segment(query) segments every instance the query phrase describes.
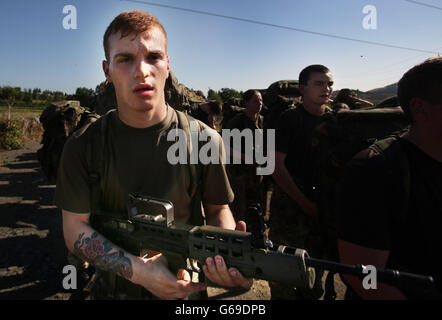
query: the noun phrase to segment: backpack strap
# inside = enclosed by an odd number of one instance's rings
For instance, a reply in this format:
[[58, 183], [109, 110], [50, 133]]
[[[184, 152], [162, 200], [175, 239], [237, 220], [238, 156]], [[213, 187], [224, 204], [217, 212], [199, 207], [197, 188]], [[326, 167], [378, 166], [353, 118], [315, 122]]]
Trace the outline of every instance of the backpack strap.
[[375, 153], [381, 155], [382, 157], [390, 162], [393, 169], [393, 174], [398, 181], [402, 180], [400, 184], [401, 187], [402, 201], [401, 200], [402, 207], [398, 216], [399, 220], [403, 221], [407, 214], [409, 207], [411, 184], [409, 160], [401, 141], [398, 136], [393, 136], [383, 140], [377, 141], [368, 148]]
[[[86, 147], [86, 157], [88, 172], [88, 176], [90, 191], [90, 225], [97, 230], [97, 222], [100, 218], [101, 215], [100, 204], [102, 194], [101, 187], [101, 183], [104, 173], [104, 153], [106, 148], [108, 129], [109, 115], [110, 111], [99, 119], [101, 125], [99, 134], [89, 134], [88, 137]], [[117, 281], [117, 276], [112, 273], [104, 273], [100, 271], [97, 271], [102, 277], [107, 278], [107, 282], [108, 286], [107, 295], [113, 298], [117, 292], [115, 290]]]
[[109, 113], [100, 118], [100, 134], [91, 134], [88, 136], [86, 153], [87, 167], [89, 171], [90, 200], [90, 210], [91, 216], [99, 214], [100, 209], [101, 191], [101, 183], [104, 172], [104, 155], [106, 147], [108, 129]]
[[199, 135], [201, 128], [197, 120], [196, 120], [187, 114], [176, 110], [178, 121], [178, 126], [185, 131], [187, 139], [187, 166], [189, 167], [190, 175], [190, 192], [192, 199], [192, 206], [191, 204], [192, 211], [189, 223], [193, 225], [205, 225], [205, 218], [202, 206], [202, 195], [204, 188], [204, 178], [207, 168], [198, 161], [196, 164], [191, 161], [191, 154], [194, 147], [197, 147], [197, 153], [199, 149], [199, 145], [195, 146], [192, 145], [192, 138]]

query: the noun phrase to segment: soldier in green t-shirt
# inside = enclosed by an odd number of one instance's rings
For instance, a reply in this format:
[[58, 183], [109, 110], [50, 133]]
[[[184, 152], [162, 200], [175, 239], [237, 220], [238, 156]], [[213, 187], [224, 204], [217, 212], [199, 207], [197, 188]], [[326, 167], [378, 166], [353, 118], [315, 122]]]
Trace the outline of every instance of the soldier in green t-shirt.
[[[257, 175], [256, 170], [257, 164], [245, 164], [245, 141], [242, 141], [240, 150], [237, 150], [238, 157], [241, 157], [241, 164], [230, 163], [228, 166], [229, 179], [235, 194], [235, 198], [231, 206], [234, 215], [237, 220], [243, 220], [250, 224], [246, 214], [248, 205], [255, 203], [259, 203], [265, 207], [264, 187], [263, 182], [263, 176]], [[261, 93], [257, 90], [247, 90], [243, 95], [243, 104], [245, 109], [230, 120], [227, 124], [226, 128], [232, 130], [237, 129], [242, 133], [246, 130], [250, 130], [254, 138], [255, 130], [263, 129], [263, 118], [260, 114], [263, 104]], [[254, 157], [255, 152], [254, 148], [255, 142], [253, 141], [251, 150]]]
[[[115, 87], [118, 109], [105, 115], [86, 129], [76, 133], [65, 145], [60, 166], [55, 197], [55, 204], [62, 209], [64, 238], [68, 249], [105, 273], [98, 283], [105, 287], [110, 284], [115, 291], [96, 297], [123, 298], [139, 298], [138, 294], [132, 295], [134, 287], [143, 288], [155, 296], [164, 299], [186, 298], [192, 293], [205, 290], [205, 284], [192, 282], [188, 273], [181, 269], [176, 276], [169, 271], [166, 260], [160, 253], [141, 257], [117, 246], [98, 232], [90, 223], [90, 218], [94, 216], [89, 173], [93, 170], [88, 165], [90, 141], [100, 141], [103, 148], [99, 206], [104, 212], [126, 212], [125, 204], [129, 193], [135, 192], [172, 201], [175, 208], [175, 219], [187, 222], [192, 218], [192, 201], [197, 196], [191, 189], [191, 177], [187, 165], [171, 165], [166, 153], [172, 143], [166, 139], [168, 131], [177, 129], [179, 114], [166, 104], [164, 94], [165, 82], [169, 74], [169, 58], [167, 54], [167, 39], [165, 31], [157, 19], [148, 13], [137, 10], [120, 13], [107, 28], [104, 38], [104, 47], [106, 59], [102, 64], [107, 81], [113, 83]], [[245, 231], [245, 223], [240, 221], [237, 225], [227, 204], [234, 198], [222, 162], [207, 165], [203, 178], [200, 198], [203, 204], [207, 224]], [[245, 278], [235, 269], [227, 267], [221, 256], [208, 258], [203, 268], [205, 276], [213, 282], [226, 287], [241, 286], [249, 289], [253, 281]], [[208, 130], [212, 139], [219, 142], [222, 137], [199, 121], [200, 129]], [[105, 281], [106, 276], [113, 280]]]

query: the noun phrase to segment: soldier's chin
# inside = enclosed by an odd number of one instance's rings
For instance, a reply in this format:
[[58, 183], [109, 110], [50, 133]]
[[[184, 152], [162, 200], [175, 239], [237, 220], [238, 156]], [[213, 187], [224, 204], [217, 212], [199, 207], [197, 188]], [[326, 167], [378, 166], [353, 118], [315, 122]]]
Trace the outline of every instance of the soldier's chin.
[[320, 103], [325, 104], [330, 102], [331, 100], [327, 97], [321, 97], [320, 99]]

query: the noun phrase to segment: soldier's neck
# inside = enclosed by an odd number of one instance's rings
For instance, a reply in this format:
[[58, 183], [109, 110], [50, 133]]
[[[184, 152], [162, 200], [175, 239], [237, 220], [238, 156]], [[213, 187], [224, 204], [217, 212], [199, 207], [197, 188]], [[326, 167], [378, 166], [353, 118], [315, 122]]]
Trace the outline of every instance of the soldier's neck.
[[428, 133], [426, 129], [421, 129], [418, 127], [412, 127], [408, 132], [402, 135], [402, 137], [417, 146], [419, 149], [432, 158], [442, 163], [442, 147], [440, 143], [441, 139], [433, 136]]
[[118, 115], [120, 120], [127, 125], [134, 128], [147, 128], [152, 126], [164, 120], [167, 114], [167, 105], [165, 104], [162, 106], [155, 107], [149, 110], [134, 110], [131, 108], [118, 107]]
[[246, 114], [249, 119], [253, 122], [255, 122], [258, 118], [258, 113], [251, 113], [246, 110]]
[[319, 105], [317, 104], [305, 102], [303, 104], [304, 109], [309, 113], [313, 115], [319, 116], [325, 113], [326, 109], [326, 106], [322, 104]]

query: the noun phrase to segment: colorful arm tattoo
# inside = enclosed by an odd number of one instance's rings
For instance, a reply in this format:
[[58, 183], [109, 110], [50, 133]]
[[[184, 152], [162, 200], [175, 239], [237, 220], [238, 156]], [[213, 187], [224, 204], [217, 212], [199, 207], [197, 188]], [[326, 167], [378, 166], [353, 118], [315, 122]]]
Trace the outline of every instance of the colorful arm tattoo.
[[[108, 241], [99, 236], [98, 232], [93, 232], [89, 238], [85, 237], [85, 233], [81, 233], [77, 241], [75, 241], [74, 246], [75, 253], [96, 267], [106, 271], [114, 271], [119, 275], [127, 279], [131, 278], [133, 274], [132, 265], [130, 259], [124, 256], [123, 252], [117, 248], [112, 247], [112, 244]], [[117, 251], [110, 253], [108, 253], [114, 249]]]

